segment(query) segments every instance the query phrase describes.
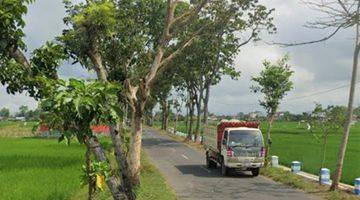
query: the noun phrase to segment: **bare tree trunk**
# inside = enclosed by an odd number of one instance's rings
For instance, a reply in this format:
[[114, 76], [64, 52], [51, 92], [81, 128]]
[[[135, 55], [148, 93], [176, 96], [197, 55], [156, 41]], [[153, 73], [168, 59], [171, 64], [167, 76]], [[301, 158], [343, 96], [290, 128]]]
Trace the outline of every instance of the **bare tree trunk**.
[[354, 53], [353, 62], [353, 66], [351, 84], [348, 104], [347, 119], [344, 128], [343, 136], [342, 139], [338, 154], [338, 158], [336, 170], [334, 175], [332, 184], [330, 188], [333, 191], [337, 189], [342, 175], [342, 170], [349, 136], [353, 114], [353, 108], [355, 93], [357, 78], [358, 67], [358, 63], [360, 48], [360, 32], [359, 21], [360, 15], [359, 17], [360, 11], [360, 3], [359, 1], [357, 10], [356, 31], [356, 43]]
[[129, 170], [131, 182], [133, 186], [139, 186], [140, 184], [140, 162], [141, 152], [142, 140], [141, 142], [142, 136], [142, 110], [141, 106], [136, 106], [134, 111], [133, 118], [133, 127], [132, 136], [130, 142], [130, 147], [128, 156], [129, 166]]
[[265, 148], [266, 146], [265, 157], [265, 166], [267, 166], [269, 162], [269, 156], [271, 144], [272, 143], [271, 140], [271, 131], [273, 122], [275, 118], [275, 114], [270, 114], [268, 121], [268, 127], [266, 137], [266, 141]]
[[185, 125], [187, 131], [189, 127], [189, 116], [190, 112], [189, 111], [190, 105], [188, 102], [186, 105], [186, 110]]
[[161, 129], [163, 130], [167, 130], [166, 123], [166, 119], [167, 107], [166, 102], [167, 104], [166, 100], [162, 100], [161, 103], [162, 116]]
[[197, 110], [197, 120], [196, 127], [195, 142], [201, 142], [200, 137], [201, 127], [201, 123], [202, 109], [201, 111], [202, 106], [203, 94], [203, 89], [201, 88], [200, 87], [199, 94], [198, 98], [196, 102]]
[[210, 95], [210, 85], [207, 85], [205, 89], [205, 95], [204, 102], [204, 106], [203, 106], [204, 108], [203, 113], [204, 111], [203, 115], [204, 114], [203, 120], [204, 126], [207, 126], [208, 124], [208, 106]]
[[[111, 193], [114, 200], [126, 200], [128, 199], [126, 195], [121, 189], [121, 183], [119, 179], [114, 175], [112, 175], [106, 182], [109, 189]], [[102, 149], [101, 145], [96, 138], [90, 138], [89, 140], [89, 144], [93, 153], [94, 154], [97, 161], [104, 162], [108, 162], [103, 149]]]
[[118, 165], [121, 169], [121, 177], [122, 189], [126, 194], [129, 200], [135, 200], [136, 196], [133, 190], [130, 178], [128, 172], [129, 172], [129, 168], [125, 153], [122, 148], [121, 143], [122, 145], [122, 139], [120, 133], [126, 134], [125, 133], [125, 131], [122, 125], [121, 126], [120, 122], [115, 130], [113, 126], [110, 126], [110, 133], [115, 152], [115, 157]]
[[189, 119], [188, 134], [188, 139], [190, 140], [192, 139], [193, 131], [193, 124], [194, 108], [194, 104], [192, 103], [190, 104], [189, 113]]

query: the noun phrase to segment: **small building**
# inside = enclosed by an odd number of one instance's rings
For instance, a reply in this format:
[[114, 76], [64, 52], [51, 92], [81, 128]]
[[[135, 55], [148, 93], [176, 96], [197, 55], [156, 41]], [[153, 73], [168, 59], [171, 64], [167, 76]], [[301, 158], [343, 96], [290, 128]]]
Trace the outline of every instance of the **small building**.
[[26, 121], [26, 118], [24, 117], [15, 117], [15, 120], [18, 121]]

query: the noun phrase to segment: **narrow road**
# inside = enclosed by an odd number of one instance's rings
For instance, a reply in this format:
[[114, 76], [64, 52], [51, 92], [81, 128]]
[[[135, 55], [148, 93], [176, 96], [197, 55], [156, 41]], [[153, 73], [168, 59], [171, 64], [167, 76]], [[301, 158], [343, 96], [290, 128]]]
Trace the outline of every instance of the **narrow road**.
[[321, 198], [307, 194], [303, 192], [275, 182], [267, 178], [261, 176], [254, 178], [249, 173], [245, 173], [228, 177], [221, 176], [219, 169], [212, 169], [210, 170], [205, 167], [205, 162], [204, 155], [198, 151], [193, 149], [182, 143], [175, 141], [169, 137], [161, 135], [155, 131], [149, 130], [144, 131], [143, 144], [145, 150], [153, 164], [159, 169], [176, 192], [179, 198], [185, 200], [216, 199], [227, 200], [233, 199], [260, 200], [283, 200], [287, 199], [294, 200], [315, 200]]

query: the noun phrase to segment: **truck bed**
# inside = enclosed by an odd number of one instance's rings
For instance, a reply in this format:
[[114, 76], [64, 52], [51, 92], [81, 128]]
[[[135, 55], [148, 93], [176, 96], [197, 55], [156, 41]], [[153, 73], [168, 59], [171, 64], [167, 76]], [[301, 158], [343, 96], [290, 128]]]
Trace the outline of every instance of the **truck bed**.
[[205, 149], [209, 149], [215, 152], [218, 152], [217, 145], [217, 128], [214, 126], [209, 126], [204, 128], [203, 138], [203, 142]]

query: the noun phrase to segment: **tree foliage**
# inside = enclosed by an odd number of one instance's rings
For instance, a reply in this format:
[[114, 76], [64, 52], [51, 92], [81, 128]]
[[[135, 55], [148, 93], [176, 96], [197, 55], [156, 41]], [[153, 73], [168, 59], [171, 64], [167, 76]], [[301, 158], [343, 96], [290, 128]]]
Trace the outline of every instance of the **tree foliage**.
[[6, 118], [10, 117], [10, 110], [7, 108], [2, 108], [0, 111], [0, 117]]
[[118, 100], [118, 94], [121, 90], [121, 86], [115, 84], [96, 82], [86, 82], [82, 80], [71, 79], [67, 82], [62, 80], [48, 82], [48, 84], [53, 84], [54, 88], [49, 96], [41, 101], [41, 107], [46, 113], [45, 122], [53, 129], [61, 131], [64, 135], [60, 138], [66, 137], [68, 139], [75, 135], [79, 141], [83, 142], [85, 138], [90, 138], [94, 135], [89, 127], [94, 124], [110, 124], [114, 123], [122, 117], [122, 111], [117, 104]]
[[255, 93], [261, 92], [264, 96], [264, 100], [260, 100], [260, 106], [261, 104], [270, 116], [276, 114], [280, 102], [293, 87], [293, 83], [290, 79], [294, 72], [290, 68], [290, 67], [287, 63], [290, 57], [286, 56], [279, 60], [274, 64], [268, 61], [263, 62], [264, 69], [258, 77], [253, 77], [252, 80], [258, 84], [250, 88]]

